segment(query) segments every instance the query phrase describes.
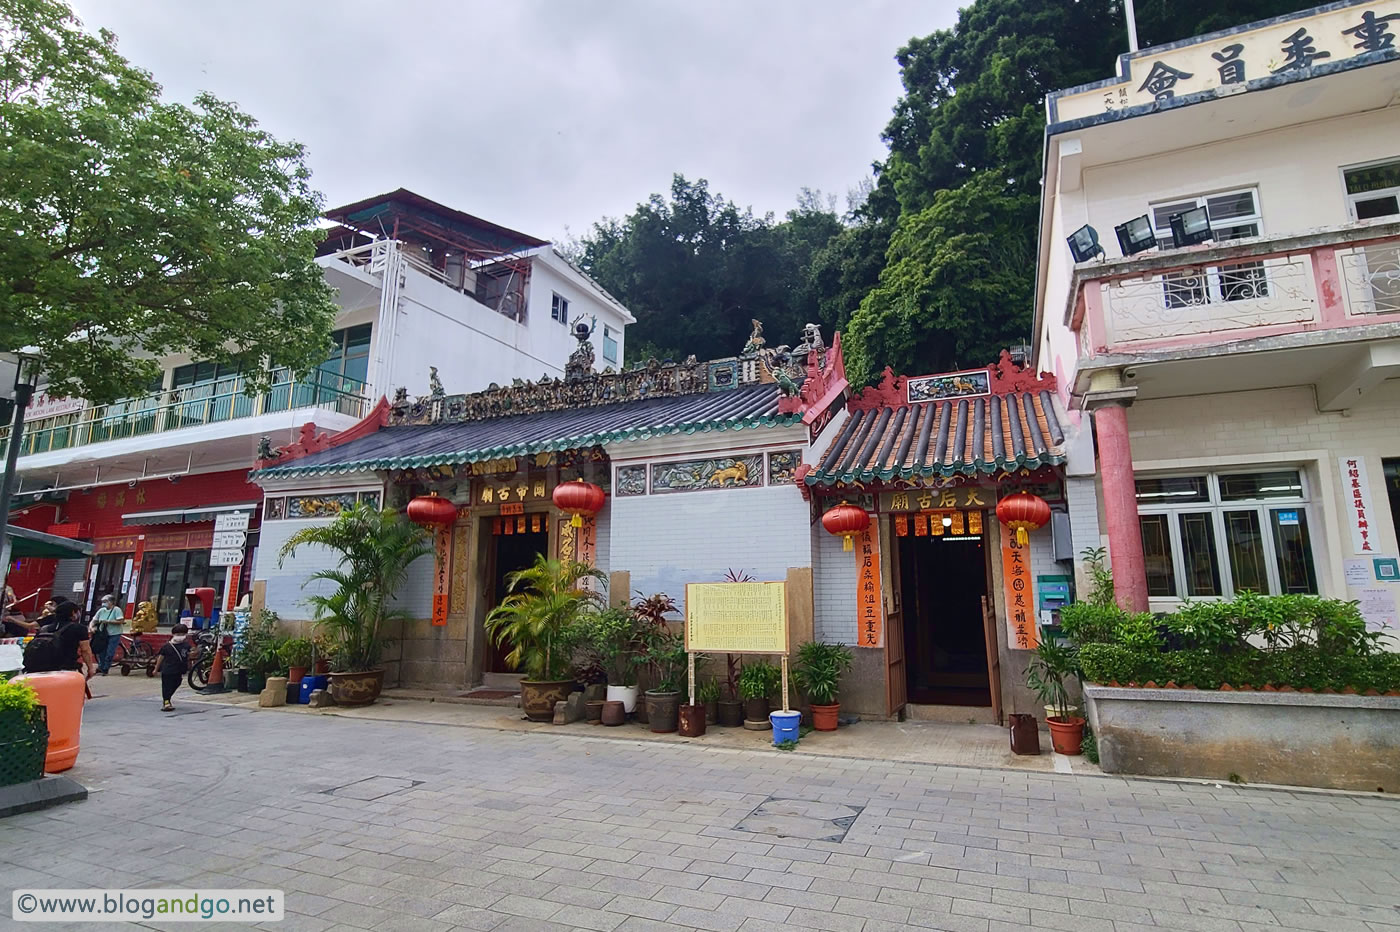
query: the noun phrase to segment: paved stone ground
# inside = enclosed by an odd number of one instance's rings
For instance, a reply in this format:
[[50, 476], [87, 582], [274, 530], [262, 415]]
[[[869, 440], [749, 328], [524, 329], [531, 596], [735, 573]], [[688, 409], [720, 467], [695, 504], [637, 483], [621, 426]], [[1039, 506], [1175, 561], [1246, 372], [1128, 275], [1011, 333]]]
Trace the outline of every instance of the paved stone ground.
[[920, 765], [432, 725], [257, 712], [213, 704], [183, 704], [180, 714], [162, 716], [153, 697], [100, 699], [89, 707], [76, 777], [94, 792], [87, 802], [0, 821], [0, 906], [6, 912], [13, 887], [271, 887], [289, 890], [289, 918], [266, 929], [469, 930], [716, 930], [813, 929], [860, 932], [907, 928], [1001, 932], [1030, 928], [1124, 932], [1139, 930], [1381, 932], [1400, 931], [1400, 802], [1372, 797]]

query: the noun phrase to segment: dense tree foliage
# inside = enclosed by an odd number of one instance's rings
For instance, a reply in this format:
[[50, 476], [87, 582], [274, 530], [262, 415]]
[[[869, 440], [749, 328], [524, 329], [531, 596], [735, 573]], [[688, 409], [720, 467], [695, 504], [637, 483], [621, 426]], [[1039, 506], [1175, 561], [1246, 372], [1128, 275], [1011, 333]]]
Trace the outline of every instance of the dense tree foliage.
[[179, 352], [240, 367], [255, 384], [266, 380], [269, 365], [307, 370], [324, 360], [336, 306], [314, 259], [320, 204], [298, 145], [276, 141], [233, 105], [202, 94], [191, 107], [161, 101], [159, 85], [119, 55], [112, 34], [86, 32], [61, 0], [0, 0], [0, 225], [5, 231], [0, 263], [0, 352], [36, 346], [44, 356], [50, 393], [102, 402], [144, 392], [160, 371], [151, 356]]
[[[871, 380], [887, 364], [910, 373], [986, 365], [1003, 346], [1029, 342], [1045, 122], [1044, 97], [1052, 91], [1110, 77], [1128, 44], [1121, 0], [979, 0], [961, 11], [956, 26], [912, 41], [896, 55], [905, 88], [884, 135], [890, 149], [873, 190], [846, 217], [808, 197], [782, 221], [757, 217], [710, 193], [706, 184], [676, 177], [669, 199], [656, 194], [625, 219], [602, 222], [582, 242], [582, 263], [638, 315], [629, 355], [731, 355], [742, 345], [751, 317], [763, 319], [771, 342], [786, 342], [807, 319], [846, 332], [847, 366], [853, 381]], [[1222, 0], [1209, 4], [1137, 0], [1138, 37], [1144, 47], [1293, 11], [1299, 0]]]

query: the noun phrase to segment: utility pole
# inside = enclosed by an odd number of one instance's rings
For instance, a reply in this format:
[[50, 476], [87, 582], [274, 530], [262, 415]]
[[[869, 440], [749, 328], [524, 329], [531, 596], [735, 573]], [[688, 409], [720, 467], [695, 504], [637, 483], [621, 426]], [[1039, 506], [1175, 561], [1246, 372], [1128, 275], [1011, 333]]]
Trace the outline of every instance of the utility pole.
[[1129, 52], [1137, 52], [1139, 48], [1133, 0], [1124, 0], [1125, 6], [1126, 22], [1128, 34]]
[[6, 403], [13, 406], [13, 417], [7, 442], [5, 468], [0, 484], [0, 593], [3, 593], [11, 560], [12, 545], [8, 529], [8, 519], [13, 491], [17, 476], [17, 461], [21, 444], [26, 409], [34, 393], [37, 371], [37, 359], [19, 354], [15, 371], [13, 400]]

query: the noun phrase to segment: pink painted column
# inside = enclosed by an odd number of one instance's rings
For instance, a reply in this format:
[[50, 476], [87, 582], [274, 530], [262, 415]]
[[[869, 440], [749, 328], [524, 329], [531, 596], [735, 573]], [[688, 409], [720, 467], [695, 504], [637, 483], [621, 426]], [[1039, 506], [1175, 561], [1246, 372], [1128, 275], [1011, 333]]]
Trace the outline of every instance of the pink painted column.
[[1136, 499], [1134, 473], [1125, 406], [1120, 401], [1106, 401], [1095, 407], [1093, 413], [1112, 571], [1114, 576], [1116, 598], [1120, 606], [1129, 611], [1148, 611], [1148, 600], [1144, 555]]

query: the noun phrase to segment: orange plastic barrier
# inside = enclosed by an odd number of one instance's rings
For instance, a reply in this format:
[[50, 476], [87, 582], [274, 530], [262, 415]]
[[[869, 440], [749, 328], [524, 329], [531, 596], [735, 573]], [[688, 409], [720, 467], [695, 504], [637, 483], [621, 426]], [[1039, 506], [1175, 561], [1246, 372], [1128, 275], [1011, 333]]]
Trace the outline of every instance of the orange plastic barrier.
[[33, 688], [46, 708], [49, 739], [45, 768], [47, 773], [58, 773], [71, 768], [77, 760], [85, 690], [86, 679], [83, 673], [75, 671], [24, 674], [14, 677], [11, 681], [23, 681]]

